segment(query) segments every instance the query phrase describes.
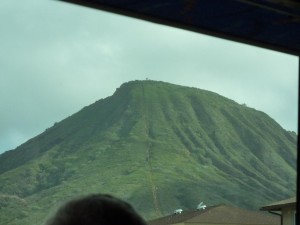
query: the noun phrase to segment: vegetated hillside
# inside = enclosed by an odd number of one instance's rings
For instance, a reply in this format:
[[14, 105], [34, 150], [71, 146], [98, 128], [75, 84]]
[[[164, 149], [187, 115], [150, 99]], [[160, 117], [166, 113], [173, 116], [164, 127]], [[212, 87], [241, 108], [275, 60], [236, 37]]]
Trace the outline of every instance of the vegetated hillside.
[[195, 207], [201, 201], [208, 205], [224, 203], [253, 209], [257, 209], [264, 204], [283, 199], [295, 195], [296, 189], [296, 134], [285, 130], [264, 113], [237, 103], [212, 92], [149, 80], [124, 83], [111, 97], [100, 100], [58, 123], [41, 134], [13, 150], [0, 155], [0, 225], [39, 224], [56, 209], [62, 201], [78, 195], [97, 192], [113, 194], [130, 202], [142, 215], [148, 219], [171, 213], [176, 208], [186, 209]]

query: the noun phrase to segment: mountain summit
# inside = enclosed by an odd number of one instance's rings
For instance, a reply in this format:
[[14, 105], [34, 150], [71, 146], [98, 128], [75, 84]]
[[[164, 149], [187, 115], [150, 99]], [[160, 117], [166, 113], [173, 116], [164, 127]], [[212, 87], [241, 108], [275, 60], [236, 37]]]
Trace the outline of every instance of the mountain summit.
[[148, 219], [168, 214], [178, 208], [187, 209], [195, 208], [200, 201], [209, 206], [221, 203], [256, 209], [267, 203], [295, 195], [296, 189], [296, 152], [297, 138], [295, 133], [286, 131], [272, 119], [264, 113], [237, 103], [212, 92], [161, 82], [147, 80], [127, 82], [119, 87], [112, 96], [100, 100], [67, 118], [13, 150], [0, 154], [0, 224], [32, 224], [32, 220], [38, 224], [63, 201], [69, 198], [83, 194], [99, 192], [112, 194], [128, 201]]

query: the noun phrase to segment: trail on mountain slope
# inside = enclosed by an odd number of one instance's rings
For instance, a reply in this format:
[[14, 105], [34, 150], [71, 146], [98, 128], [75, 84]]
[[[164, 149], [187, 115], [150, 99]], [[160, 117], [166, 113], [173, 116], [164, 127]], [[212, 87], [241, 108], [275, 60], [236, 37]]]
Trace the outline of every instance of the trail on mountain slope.
[[146, 101], [145, 92], [143, 84], [141, 84], [142, 88], [142, 92], [144, 107], [143, 106], [144, 110], [143, 114], [145, 125], [145, 133], [147, 137], [148, 143], [147, 142], [146, 157], [146, 161], [148, 169], [149, 175], [149, 182], [150, 182], [153, 199], [153, 203], [157, 217], [160, 217], [162, 214], [159, 206], [159, 202], [157, 192], [157, 187], [154, 182], [153, 175], [153, 170], [151, 162], [151, 149], [152, 145], [150, 141], [149, 132], [150, 128], [149, 127], [148, 105]]

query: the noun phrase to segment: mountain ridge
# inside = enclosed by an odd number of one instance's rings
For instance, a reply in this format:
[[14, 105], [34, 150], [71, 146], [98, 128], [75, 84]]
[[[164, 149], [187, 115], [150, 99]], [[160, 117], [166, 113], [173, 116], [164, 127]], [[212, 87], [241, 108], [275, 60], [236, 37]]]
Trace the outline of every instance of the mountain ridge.
[[[224, 203], [251, 208], [256, 208], [266, 203], [292, 195], [296, 189], [296, 151], [297, 139], [295, 134], [287, 131], [266, 114], [209, 91], [161, 82], [148, 80], [127, 82], [119, 87], [112, 96], [99, 100], [68, 117], [12, 151], [0, 155], [0, 194], [7, 196], [16, 196], [26, 202], [26, 208], [18, 209], [20, 224], [24, 224], [34, 215], [40, 222], [44, 216], [46, 207], [54, 208], [60, 201], [76, 195], [94, 192], [103, 192], [110, 193], [129, 201], [147, 218], [152, 218], [172, 212], [174, 207], [191, 208], [202, 200], [211, 204]], [[13, 206], [17, 198], [10, 198]], [[11, 212], [5, 210], [7, 219]]]

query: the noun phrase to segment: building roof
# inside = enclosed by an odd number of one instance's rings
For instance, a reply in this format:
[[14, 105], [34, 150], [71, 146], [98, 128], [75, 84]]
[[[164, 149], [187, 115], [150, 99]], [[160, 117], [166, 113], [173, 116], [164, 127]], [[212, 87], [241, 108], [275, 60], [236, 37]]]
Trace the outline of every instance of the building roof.
[[290, 207], [295, 208], [296, 208], [296, 197], [291, 197], [293, 198], [286, 199], [269, 204], [262, 207], [261, 206], [261, 210], [270, 211], [280, 211], [284, 208]]
[[230, 224], [245, 224], [258, 225], [262, 224], [266, 225], [270, 224], [275, 225], [280, 225], [280, 217], [275, 215], [265, 213], [258, 211], [254, 211], [248, 210], [226, 205], [216, 205], [218, 206], [209, 207], [205, 209], [199, 210], [190, 210], [184, 211], [180, 214], [175, 214], [152, 220], [147, 223], [150, 225], [164, 225], [180, 223], [207, 223]]
[[286, 0], [282, 1], [276, 0], [237, 0], [233, 1], [215, 0], [181, 0], [177, 1], [171, 0], [121, 0], [61, 0], [100, 9], [154, 22], [159, 23], [194, 31], [214, 36], [236, 41], [258, 46], [276, 50], [293, 54], [300, 55], [300, 2], [292, 0]]

